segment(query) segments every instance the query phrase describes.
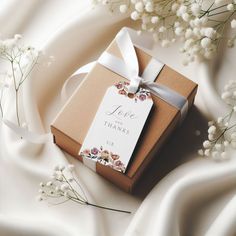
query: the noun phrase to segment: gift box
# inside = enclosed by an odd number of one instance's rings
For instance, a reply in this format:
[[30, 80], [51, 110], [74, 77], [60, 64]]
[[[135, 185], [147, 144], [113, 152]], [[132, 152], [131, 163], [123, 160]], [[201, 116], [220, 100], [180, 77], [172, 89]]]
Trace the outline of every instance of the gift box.
[[[128, 81], [124, 74], [118, 72], [123, 65], [119, 66], [117, 72], [113, 67], [105, 66], [111, 60], [119, 59], [123, 61], [123, 55], [119, 46], [123, 41], [118, 42], [117, 37], [114, 39], [105, 51], [106, 57], [104, 61], [104, 53], [100, 58], [93, 66], [91, 70], [61, 110], [54, 121], [51, 126], [51, 131], [54, 136], [54, 141], [57, 145], [105, 178], [127, 192], [133, 193], [144, 172], [151, 166], [154, 159], [158, 157], [161, 147], [174, 130], [183, 120], [188, 110], [192, 106], [197, 89], [197, 84], [188, 79], [168, 66], [162, 63], [148, 54], [144, 48], [146, 46], [138, 41], [141, 41], [132, 31], [125, 29], [121, 30], [126, 33], [123, 39], [128, 37], [138, 39], [131, 42], [135, 51], [138, 62], [139, 75], [143, 75], [145, 79], [153, 81], [150, 85], [143, 83], [144, 86], [151, 88], [151, 95], [153, 100], [153, 106], [151, 111], [136, 145], [130, 161], [125, 173], [122, 173], [98, 162], [91, 162], [79, 155], [80, 149], [107, 89], [109, 87], [121, 81]], [[161, 166], [156, 166], [157, 173]], [[127, 47], [130, 47], [130, 41]], [[152, 90], [153, 85], [155, 90]]]

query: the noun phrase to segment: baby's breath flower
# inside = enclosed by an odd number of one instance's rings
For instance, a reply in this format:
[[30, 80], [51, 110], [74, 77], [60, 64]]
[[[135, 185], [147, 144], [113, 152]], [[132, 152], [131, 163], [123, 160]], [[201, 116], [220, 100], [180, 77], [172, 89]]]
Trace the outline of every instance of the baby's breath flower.
[[60, 188], [63, 192], [69, 189], [69, 185], [67, 184], [62, 184]]
[[48, 181], [46, 184], [47, 187], [48, 185], [48, 187], [53, 185], [53, 182], [52, 181]]
[[234, 18], [231, 22], [231, 26], [233, 29], [236, 28], [236, 20]]
[[[14, 105], [15, 110], [16, 118], [18, 126], [26, 129], [27, 127], [23, 125], [25, 122], [21, 123], [21, 119], [19, 112], [19, 94], [21, 87], [24, 82], [29, 76], [34, 67], [37, 63], [39, 55], [37, 50], [31, 46], [27, 46], [22, 43], [20, 39], [22, 39], [22, 35], [16, 33], [13, 38], [5, 39], [0, 39], [0, 59], [8, 64], [10, 69], [5, 72], [6, 78], [0, 78], [0, 116], [3, 117], [4, 115], [4, 110], [3, 101], [8, 94], [5, 92], [6, 88], [11, 87], [14, 89], [15, 93], [15, 107]], [[4, 86], [1, 85], [4, 84]]]
[[224, 116], [219, 116], [216, 122], [212, 121], [208, 121], [208, 140], [203, 141], [203, 148], [198, 151], [198, 154], [202, 156], [211, 156], [215, 161], [224, 160], [228, 159], [227, 151], [230, 147], [236, 149], [236, 127], [235, 118], [236, 96], [233, 94], [236, 94], [236, 80], [231, 80], [224, 86], [224, 90], [222, 93], [222, 99], [229, 107], [229, 113]]
[[198, 152], [199, 155], [202, 156], [204, 155], [204, 153], [203, 149], [199, 149]]
[[[50, 200], [57, 201], [56, 204], [60, 204], [64, 202], [69, 200], [80, 204], [96, 207], [102, 209], [120, 212], [127, 213], [131, 213], [131, 212], [107, 207], [94, 204], [90, 203], [87, 198], [84, 191], [81, 186], [79, 182], [75, 178], [72, 173], [74, 169], [74, 165], [70, 165], [72, 164], [66, 166], [58, 165], [54, 168], [53, 172], [53, 176], [51, 180], [47, 181], [45, 185], [42, 181], [40, 184], [39, 195], [36, 200], [41, 201], [45, 200], [50, 201]], [[62, 176], [60, 180], [59, 181], [58, 176]], [[57, 178], [54, 178], [55, 173], [57, 176]], [[55, 203], [50, 203], [53, 204]]]
[[[212, 59], [215, 55], [220, 43], [225, 36], [225, 25], [230, 23], [232, 30], [236, 28], [236, 20], [232, 18], [236, 11], [236, 4], [235, 0], [206, 0], [200, 1], [192, 0], [188, 1], [178, 0], [165, 0], [161, 1], [147, 0], [122, 0], [115, 3], [114, 5], [114, 0], [107, 3], [110, 8], [113, 12], [118, 5], [119, 12], [124, 13], [130, 10], [130, 15], [131, 19], [140, 21], [140, 27], [142, 31], [146, 31], [152, 34], [155, 42], [160, 42], [162, 47], [166, 47], [173, 43], [178, 39], [184, 43], [184, 50], [180, 50], [185, 56], [183, 64], [187, 65], [197, 59]], [[232, 34], [228, 39], [227, 42], [228, 47], [234, 47], [236, 38], [236, 35]], [[191, 41], [191, 45], [186, 41], [190, 39]]]
[[227, 10], [230, 11], [234, 11], [234, 5], [231, 3], [227, 5]]
[[135, 21], [139, 19], [140, 17], [139, 13], [137, 11], [133, 11], [131, 14], [131, 19], [135, 20]]
[[179, 36], [183, 35], [184, 31], [185, 30], [181, 27], [176, 27], [175, 32], [176, 35]]
[[128, 8], [129, 7], [125, 4], [120, 5], [120, 9], [119, 7], [121, 13], [123, 13], [127, 12]]
[[215, 134], [216, 132], [216, 126], [212, 125], [211, 125], [208, 130], [208, 133], [211, 134]]
[[135, 6], [135, 10], [138, 12], [142, 13], [144, 10], [144, 5], [142, 1], [140, 1], [136, 3]]
[[211, 39], [209, 38], [203, 38], [201, 41], [201, 45], [203, 49], [204, 47], [204, 49], [209, 47], [211, 43]]
[[150, 13], [154, 11], [154, 3], [150, 1], [148, 2], [147, 2], [145, 6], [145, 10]]
[[209, 134], [208, 137], [209, 141], [213, 141], [215, 139], [215, 135], [213, 134]]
[[151, 19], [151, 23], [153, 24], [157, 24], [159, 20], [159, 17], [157, 16], [153, 16]]
[[203, 147], [206, 148], [210, 148], [211, 146], [211, 142], [207, 140], [203, 142]]

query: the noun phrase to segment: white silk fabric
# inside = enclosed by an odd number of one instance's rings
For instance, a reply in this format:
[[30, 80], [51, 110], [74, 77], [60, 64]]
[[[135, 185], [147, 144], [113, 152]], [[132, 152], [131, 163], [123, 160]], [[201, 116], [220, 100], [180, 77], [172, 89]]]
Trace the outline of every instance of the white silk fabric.
[[[157, 173], [161, 178], [148, 195], [134, 196], [125, 193], [62, 151], [50, 141], [45, 144], [31, 144], [21, 139], [2, 123], [0, 130], [0, 236], [49, 236], [53, 235], [60, 236], [96, 235], [101, 236], [153, 236], [232, 236], [236, 234], [236, 159], [233, 150], [230, 160], [218, 163], [207, 159], [200, 158], [197, 153], [205, 134], [207, 119], [216, 117], [226, 110], [219, 94], [223, 85], [230, 79], [235, 79], [235, 49], [228, 50], [224, 49], [212, 64], [199, 64], [195, 63], [187, 67], [182, 67], [178, 46], [166, 49], [161, 48], [157, 45], [151, 54], [193, 80], [199, 83], [199, 89], [195, 102], [195, 106], [189, 114], [182, 126], [173, 134], [170, 140], [163, 149], [161, 156], [156, 157], [161, 159], [156, 168]], [[65, 102], [60, 100], [60, 94], [63, 83], [77, 69], [84, 64], [96, 59], [120, 29], [124, 26], [133, 27], [133, 23], [124, 15], [111, 15], [108, 11], [101, 7], [92, 8], [88, 0], [50, 0], [46, 1], [34, 0], [2, 0], [0, 8], [0, 32], [2, 38], [9, 37], [17, 33], [23, 34], [25, 42], [32, 44], [43, 49], [45, 53], [39, 64], [25, 84], [21, 95], [21, 103], [25, 117], [21, 120], [26, 122], [30, 130], [42, 134], [49, 131], [50, 124], [59, 110]], [[133, 211], [131, 215], [100, 210], [71, 203], [53, 206], [35, 201], [35, 197], [38, 193], [39, 182], [45, 181], [50, 177], [53, 166], [59, 163], [75, 163], [77, 176], [91, 202], [116, 208]], [[14, 92], [9, 89], [6, 113], [10, 120], [14, 121], [14, 112], [11, 108], [14, 104]], [[78, 82], [74, 81], [70, 88], [72, 93]], [[55, 58], [50, 64], [47, 57], [51, 55]], [[201, 136], [194, 135], [196, 130], [201, 130]], [[4, 70], [3, 64], [0, 70]]]

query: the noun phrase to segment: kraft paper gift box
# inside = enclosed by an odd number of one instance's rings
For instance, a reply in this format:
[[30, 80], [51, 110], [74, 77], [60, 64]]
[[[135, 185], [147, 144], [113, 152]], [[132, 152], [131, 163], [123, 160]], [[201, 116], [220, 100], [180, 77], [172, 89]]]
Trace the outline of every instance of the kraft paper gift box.
[[[79, 86], [61, 110], [54, 121], [51, 126], [51, 131], [54, 136], [54, 142], [64, 150], [79, 160], [83, 162], [88, 166], [90, 165], [78, 154], [84, 139], [96, 113], [102, 99], [108, 87], [109, 87], [120, 81], [126, 81], [125, 78], [97, 62], [91, 71], [87, 75], [83, 82]], [[153, 106], [137, 144], [129, 164], [124, 174], [109, 167], [96, 162], [94, 171], [127, 192], [133, 193], [144, 172], [151, 166], [154, 159], [158, 158], [158, 154], [161, 147], [174, 130], [179, 125], [181, 118], [181, 111], [161, 98], [152, 94]], [[186, 78], [182, 75], [166, 65], [164, 65], [155, 79], [155, 83], [165, 86], [186, 98], [189, 109], [193, 103], [197, 88], [197, 84]], [[150, 63], [152, 57], [136, 46], [134, 46], [138, 61], [140, 75]], [[118, 47], [115, 38], [105, 51], [122, 59], [121, 53]], [[161, 166], [156, 166], [157, 173]]]

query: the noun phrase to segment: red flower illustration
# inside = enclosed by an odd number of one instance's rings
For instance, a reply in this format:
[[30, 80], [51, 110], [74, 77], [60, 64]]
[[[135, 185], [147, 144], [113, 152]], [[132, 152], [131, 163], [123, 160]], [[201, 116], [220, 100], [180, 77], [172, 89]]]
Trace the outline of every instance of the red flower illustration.
[[126, 95], [126, 92], [123, 88], [121, 91], [120, 89], [118, 93], [124, 95]]
[[120, 83], [119, 83], [117, 84], [116, 85], [117, 89], [122, 89], [123, 87], [124, 86]]
[[91, 149], [91, 154], [96, 155], [98, 154], [99, 150], [95, 147]]
[[82, 157], [90, 158], [102, 164], [110, 167], [116, 170], [121, 172], [125, 172], [125, 167], [121, 160], [119, 160], [120, 158], [120, 156], [111, 152], [107, 150], [103, 150], [103, 148], [101, 145], [100, 149], [94, 147], [90, 150], [91, 149], [86, 149], [81, 152]]
[[144, 94], [140, 94], [139, 97], [140, 100], [142, 101], [146, 100], [147, 96]]
[[142, 88], [139, 89], [137, 93], [132, 95], [131, 97], [130, 94], [126, 91], [128, 91], [129, 82], [123, 81], [124, 82], [120, 82], [116, 84], [115, 83], [115, 87], [118, 89], [118, 93], [122, 95], [128, 96], [130, 99], [134, 99], [136, 103], [139, 99], [139, 101], [144, 101], [149, 98], [151, 98], [151, 95], [149, 90]]

